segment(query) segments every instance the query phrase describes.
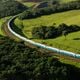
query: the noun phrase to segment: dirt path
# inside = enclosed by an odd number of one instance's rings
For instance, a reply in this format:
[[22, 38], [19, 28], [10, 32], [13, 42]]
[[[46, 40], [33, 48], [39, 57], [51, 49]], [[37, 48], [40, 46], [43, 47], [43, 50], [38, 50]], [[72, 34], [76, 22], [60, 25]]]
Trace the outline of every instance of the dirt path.
[[2, 30], [5, 35], [6, 36], [12, 39], [19, 40], [19, 38], [18, 38], [9, 31], [7, 26], [7, 22], [5, 22], [2, 26]]

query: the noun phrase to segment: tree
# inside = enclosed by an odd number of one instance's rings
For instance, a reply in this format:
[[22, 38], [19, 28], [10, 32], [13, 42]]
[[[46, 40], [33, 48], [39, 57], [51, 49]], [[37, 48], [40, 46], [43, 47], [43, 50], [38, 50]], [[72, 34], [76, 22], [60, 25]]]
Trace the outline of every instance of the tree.
[[68, 34], [68, 32], [64, 30], [62, 33], [63, 36], [65, 36], [65, 41]]

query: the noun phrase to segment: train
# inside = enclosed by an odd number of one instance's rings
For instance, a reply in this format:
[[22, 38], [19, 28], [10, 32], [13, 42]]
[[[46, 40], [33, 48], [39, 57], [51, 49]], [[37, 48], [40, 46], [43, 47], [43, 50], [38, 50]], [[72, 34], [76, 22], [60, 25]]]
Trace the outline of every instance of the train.
[[34, 46], [40, 47], [41, 48], [46, 49], [53, 52], [67, 56], [72, 57], [78, 59], [80, 59], [80, 54], [75, 53], [63, 50], [60, 50], [60, 49], [49, 46], [36, 42], [33, 41], [23, 36], [22, 36], [14, 31], [15, 30], [12, 30], [11, 26], [11, 22], [18, 16], [14, 16], [8, 21], [7, 26], [8, 28], [11, 33], [20, 39], [33, 45]]

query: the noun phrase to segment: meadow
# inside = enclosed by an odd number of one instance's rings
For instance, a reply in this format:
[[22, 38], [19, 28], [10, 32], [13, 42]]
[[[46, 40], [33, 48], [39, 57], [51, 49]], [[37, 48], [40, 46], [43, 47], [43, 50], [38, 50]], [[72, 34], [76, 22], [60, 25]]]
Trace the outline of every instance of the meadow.
[[30, 7], [37, 4], [37, 2], [26, 2], [28, 1], [25, 2], [20, 0], [16, 0], [18, 1], [24, 5], [28, 7]]
[[23, 5], [30, 7], [37, 4], [38, 3], [32, 2], [26, 2], [22, 4], [25, 4]]
[[[57, 25], [62, 24], [60, 23], [64, 23], [68, 25], [74, 24], [73, 25], [77, 24], [75, 25], [80, 25], [80, 10], [71, 10], [73, 11], [69, 11], [58, 13], [53, 14], [49, 15], [42, 16], [34, 19], [30, 19], [24, 20], [22, 21], [17, 18], [18, 19], [15, 19], [14, 23], [19, 27], [22, 23], [24, 27], [23, 29], [22, 29], [24, 34], [28, 37], [31, 38], [32, 38], [31, 32], [33, 27], [39, 27], [41, 25], [51, 26], [55, 24], [54, 23]], [[34, 39], [34, 40], [39, 42], [42, 43], [46, 43], [47, 45], [51, 45], [51, 46], [66, 50], [78, 53], [80, 53], [80, 34], [79, 36], [80, 32], [80, 31], [78, 32], [76, 32], [68, 34], [66, 41], [64, 36], [63, 36], [53, 39], [42, 40]], [[78, 41], [77, 39], [78, 37]]]
[[[80, 10], [71, 10], [73, 11], [69, 11], [58, 13], [53, 14], [49, 15], [42, 16], [34, 19], [27, 19], [22, 21], [17, 18], [14, 22], [17, 26], [20, 26], [22, 23], [24, 27], [23, 29], [23, 32], [25, 35], [29, 32], [30, 33], [33, 27], [38, 27], [42, 25], [46, 26], [50, 26], [54, 25], [55, 22], [57, 26], [58, 25], [62, 23], [67, 23], [65, 24], [69, 25], [73, 24], [80, 25], [80, 19], [79, 21], [80, 17]], [[30, 38], [30, 35], [29, 36]]]
[[71, 33], [67, 35], [66, 40], [64, 36], [60, 36], [60, 37], [53, 39], [49, 39], [43, 40], [33, 39], [36, 41], [42, 43], [46, 43], [44, 44], [49, 45], [53, 47], [54, 47], [65, 50], [77, 53], [80, 53], [80, 31], [72, 33]]
[[62, 4], [63, 3], [66, 3], [72, 1], [77, 1], [75, 0], [60, 0]]
[[2, 28], [1, 30], [2, 24], [3, 24], [5, 20], [4, 19], [6, 18], [1, 18], [0, 21], [0, 35], [3, 35]]

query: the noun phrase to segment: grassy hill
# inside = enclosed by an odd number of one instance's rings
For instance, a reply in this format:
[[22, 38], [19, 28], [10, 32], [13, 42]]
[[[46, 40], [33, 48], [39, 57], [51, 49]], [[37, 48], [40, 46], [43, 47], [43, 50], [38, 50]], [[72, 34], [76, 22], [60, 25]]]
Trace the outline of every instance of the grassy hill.
[[[80, 10], [71, 10], [73, 11], [69, 11], [58, 13], [53, 14], [49, 15], [42, 16], [38, 18], [33, 19], [29, 19], [21, 21], [22, 20], [17, 19], [16, 18], [15, 23], [18, 27], [20, 24], [20, 22], [23, 22], [24, 28], [24, 32], [25, 34], [25, 30], [29, 30], [30, 31], [33, 27], [37, 27], [41, 25], [51, 26], [52, 25], [55, 23], [56, 23], [56, 25], [63, 23], [65, 23], [69, 25], [71, 24], [75, 24], [80, 25], [80, 19], [79, 21], [80, 17]], [[66, 19], [66, 20], [65, 21], [65, 19]]]
[[77, 53], [80, 53], [80, 34], [79, 36], [80, 32], [80, 31], [78, 32], [71, 33], [67, 36], [66, 41], [64, 36], [62, 36], [54, 39], [40, 40], [35, 40], [40, 42], [42, 42], [40, 43], [44, 42], [48, 45], [50, 45], [57, 48], [66, 50]]
[[[30, 38], [32, 37], [31, 32], [32, 28], [35, 27], [40, 27], [38, 26], [43, 25], [49, 26], [53, 25], [55, 22], [57, 26], [58, 25], [62, 23], [65, 23], [69, 25], [72, 24], [80, 25], [80, 10], [71, 10], [73, 11], [69, 11], [58, 13], [53, 14], [49, 15], [46, 15], [38, 18], [25, 20], [22, 21], [18, 19], [15, 20], [15, 24], [19, 27], [21, 24], [22, 22], [24, 26], [23, 31], [23, 33]], [[76, 32], [72, 33], [67, 36], [67, 40], [64, 40], [66, 39], [62, 36], [55, 39], [40, 40], [34, 40], [40, 42], [42, 43], [45, 42], [48, 44], [46, 45], [52, 45], [54, 47], [59, 47], [57, 48], [68, 50], [73, 52], [80, 53], [79, 48], [80, 50], [80, 40], [75, 40], [76, 38], [80, 38], [79, 33], [80, 35], [80, 32]]]
[[37, 4], [36, 2], [23, 2], [22, 4], [26, 6], [30, 7]]
[[75, 0], [59, 0], [64, 3], [72, 1], [77, 1]]
[[0, 35], [3, 35], [3, 33], [1, 29], [1, 25], [3, 24], [4, 20], [5, 19], [0, 19]]

